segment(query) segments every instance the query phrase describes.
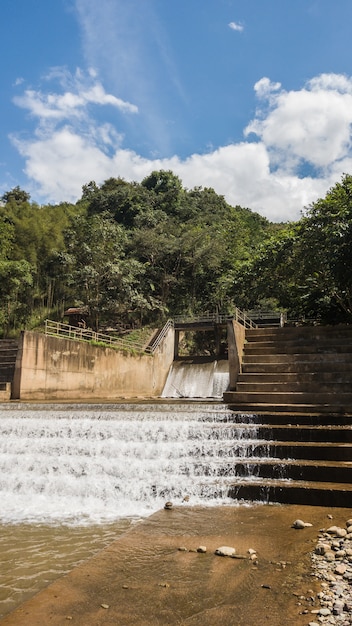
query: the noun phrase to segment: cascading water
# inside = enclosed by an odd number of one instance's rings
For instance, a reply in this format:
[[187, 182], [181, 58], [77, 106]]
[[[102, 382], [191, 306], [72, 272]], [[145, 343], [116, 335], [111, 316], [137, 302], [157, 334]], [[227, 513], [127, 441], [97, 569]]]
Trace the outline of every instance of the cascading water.
[[112, 405], [3, 405], [0, 422], [0, 519], [3, 523], [38, 522], [92, 523], [102, 521], [110, 521], [130, 516], [145, 516], [161, 508], [168, 499], [179, 505], [186, 499], [191, 504], [210, 505], [227, 501], [227, 490], [236, 475], [236, 463], [247, 462], [258, 442], [256, 436], [257, 428], [255, 423], [235, 424], [235, 415], [222, 404], [161, 404]]
[[220, 360], [204, 361], [193, 359], [185, 359], [178, 361], [174, 361], [170, 370], [162, 395], [165, 398], [209, 398], [220, 399], [228, 388], [229, 384], [229, 368], [227, 360]]

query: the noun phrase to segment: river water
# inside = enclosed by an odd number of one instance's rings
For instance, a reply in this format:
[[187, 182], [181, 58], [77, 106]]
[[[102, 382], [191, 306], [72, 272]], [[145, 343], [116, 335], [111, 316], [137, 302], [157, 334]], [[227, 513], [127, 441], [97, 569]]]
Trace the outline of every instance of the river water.
[[229, 483], [233, 481], [231, 470], [234, 456], [248, 456], [256, 428], [244, 433], [237, 430], [234, 442], [233, 414], [221, 402], [206, 402], [123, 404], [37, 404], [9, 403], [0, 405], [0, 590], [0, 615], [4, 615], [49, 583], [109, 544], [139, 520], [162, 508], [168, 499], [180, 506], [188, 504], [207, 506], [234, 503], [226, 496]]

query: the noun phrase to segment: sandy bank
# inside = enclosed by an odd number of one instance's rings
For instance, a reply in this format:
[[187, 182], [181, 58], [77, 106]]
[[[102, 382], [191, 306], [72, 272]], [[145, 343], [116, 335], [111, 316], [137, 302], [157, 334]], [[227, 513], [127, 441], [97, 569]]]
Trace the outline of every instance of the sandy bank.
[[[318, 507], [258, 505], [253, 506], [206, 508], [177, 507], [169, 511], [162, 510], [132, 528], [124, 535], [89, 561], [55, 582], [0, 621], [1, 626], [57, 626], [71, 623], [76, 626], [160, 626], [171, 625], [194, 626], [263, 626], [306, 626], [313, 617], [308, 614], [302, 615], [302, 610], [314, 608], [312, 602], [300, 600], [299, 596], [312, 597], [321, 587], [312, 574], [310, 554], [314, 547], [319, 529], [331, 525], [330, 514], [336, 524], [344, 524], [351, 515], [351, 509], [329, 509]], [[213, 552], [222, 545], [234, 546], [238, 554], [246, 555], [247, 559], [235, 559], [216, 556]], [[313, 523], [312, 527], [298, 531], [290, 527], [296, 518]], [[251, 561], [248, 554], [250, 548], [257, 550], [258, 563]], [[201, 544], [208, 548], [205, 554], [194, 552]], [[180, 551], [179, 547], [185, 547], [188, 551]]]

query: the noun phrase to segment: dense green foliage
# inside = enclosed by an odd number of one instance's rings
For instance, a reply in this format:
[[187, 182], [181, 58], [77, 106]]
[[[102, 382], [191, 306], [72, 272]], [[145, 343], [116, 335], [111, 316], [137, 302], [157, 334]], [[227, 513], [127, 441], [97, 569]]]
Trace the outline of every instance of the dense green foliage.
[[312, 205], [297, 223], [274, 224], [249, 209], [231, 206], [211, 188], [183, 189], [180, 179], [168, 170], [150, 173], [140, 184], [112, 177], [99, 186], [93, 180], [83, 187], [81, 199], [75, 204], [63, 203], [56, 205], [41, 206], [31, 202], [28, 194], [17, 187], [3, 195], [0, 210], [0, 334], [5, 335], [18, 332], [24, 326], [33, 327], [46, 317], [61, 319], [65, 308], [83, 304], [88, 307], [91, 325], [96, 328], [105, 323], [157, 323], [168, 316], [219, 311], [230, 313], [235, 306], [245, 309], [267, 307], [287, 310], [290, 317], [320, 317], [327, 322], [350, 321], [352, 313], [352, 281], [350, 269], [352, 248], [352, 177], [347, 175], [328, 192], [327, 196]]

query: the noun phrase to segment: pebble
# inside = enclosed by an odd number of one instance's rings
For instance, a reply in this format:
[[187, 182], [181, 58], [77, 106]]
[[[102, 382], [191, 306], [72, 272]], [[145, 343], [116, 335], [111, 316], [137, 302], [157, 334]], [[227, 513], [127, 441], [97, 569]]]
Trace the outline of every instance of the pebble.
[[235, 548], [227, 546], [221, 546], [215, 550], [215, 554], [219, 556], [223, 556], [232, 557], [236, 552]]
[[316, 595], [320, 608], [311, 610], [311, 614], [319, 615], [319, 622], [309, 622], [308, 626], [321, 626], [325, 624], [331, 626], [347, 626], [352, 624], [352, 563], [351, 559], [352, 539], [350, 528], [352, 520], [346, 520], [346, 527], [335, 525], [325, 530], [321, 529], [316, 547], [311, 555], [313, 567], [313, 575], [321, 581], [321, 591]]
[[206, 553], [207, 549], [206, 546], [200, 546], [197, 548], [197, 552], [200, 553]]
[[298, 519], [294, 521], [292, 527], [296, 529], [302, 529], [308, 527], [312, 527], [312, 524], [308, 522], [304, 522], [303, 520]]

